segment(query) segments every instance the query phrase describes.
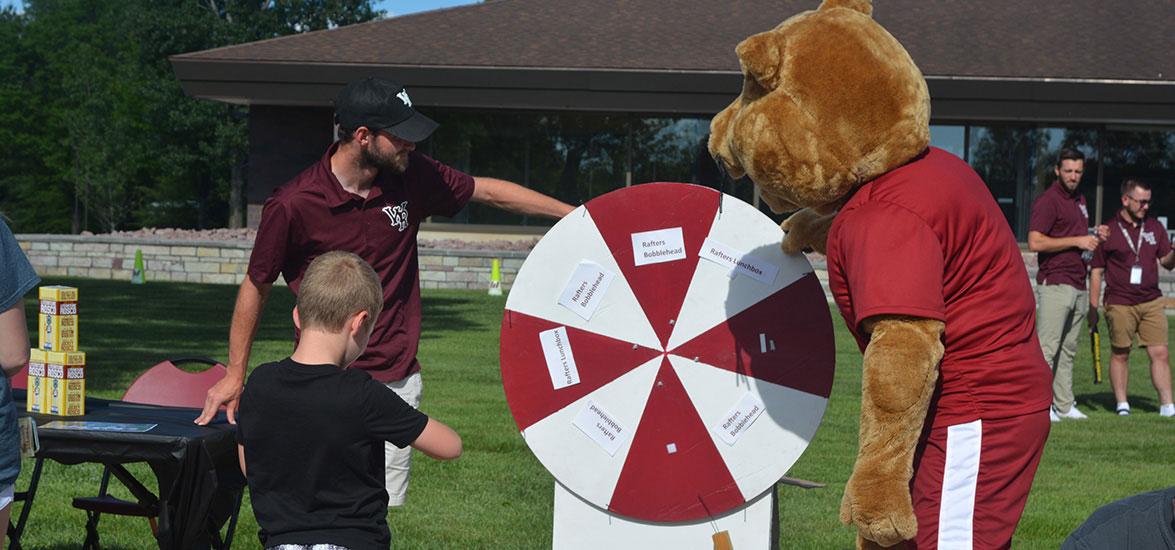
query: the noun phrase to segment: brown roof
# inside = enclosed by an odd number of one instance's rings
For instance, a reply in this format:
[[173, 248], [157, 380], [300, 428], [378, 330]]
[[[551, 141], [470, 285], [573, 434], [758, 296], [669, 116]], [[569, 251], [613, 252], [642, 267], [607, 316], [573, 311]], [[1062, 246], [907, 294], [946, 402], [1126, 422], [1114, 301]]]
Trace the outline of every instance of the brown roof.
[[[409, 86], [418, 104], [471, 108], [548, 109], [713, 114], [736, 96], [741, 83], [734, 46], [747, 35], [767, 30], [797, 12], [817, 7], [819, 0], [498, 0], [334, 29], [173, 56], [172, 64], [186, 92], [197, 97], [247, 104], [328, 105], [342, 84], [363, 76], [385, 76]], [[1129, 3], [1100, 0], [877, 0], [873, 15], [907, 47], [929, 81], [936, 119], [1035, 120], [1175, 124], [1175, 13], [1170, 0], [1133, 0]]]
[[[675, 0], [500, 0], [416, 14], [329, 30], [181, 55], [176, 59], [187, 59], [342, 64], [693, 71], [738, 71], [733, 48], [743, 37], [768, 29], [794, 13], [817, 6], [817, 0], [747, 0], [722, 2]], [[879, 0], [874, 7], [875, 17], [903, 43], [927, 76], [1154, 80], [1175, 82], [1175, 10], [1169, 0], [1136, 0], [1126, 3], [1097, 0], [1023, 2], [1019, 0]]]

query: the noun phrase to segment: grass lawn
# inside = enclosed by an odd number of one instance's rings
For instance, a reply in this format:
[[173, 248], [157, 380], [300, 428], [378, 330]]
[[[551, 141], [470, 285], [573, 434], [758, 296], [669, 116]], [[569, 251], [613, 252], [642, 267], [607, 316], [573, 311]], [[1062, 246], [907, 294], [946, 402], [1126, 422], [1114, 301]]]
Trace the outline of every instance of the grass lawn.
[[[421, 360], [426, 381], [423, 410], [454, 427], [464, 438], [465, 454], [458, 462], [439, 463], [417, 455], [408, 507], [389, 515], [395, 548], [550, 548], [554, 481], [523, 444], [505, 402], [498, 367], [498, 330], [505, 299], [474, 291], [425, 291]], [[1081, 338], [1075, 375], [1078, 405], [1091, 416], [1087, 422], [1069, 421], [1054, 426], [1015, 543], [1016, 548], [1053, 549], [1097, 507], [1122, 497], [1175, 484], [1175, 420], [1160, 418], [1143, 351], [1133, 353], [1130, 380], [1133, 417], [1115, 417], [1109, 384], [1093, 385], [1088, 340]], [[123, 282], [52, 278], [44, 284], [68, 284], [80, 288], [80, 341], [88, 359], [88, 387], [92, 395], [116, 399], [139, 372], [166, 357], [197, 354], [226, 359], [228, 327], [236, 286], [157, 283], [137, 287]], [[824, 489], [779, 488], [782, 548], [851, 548], [854, 532], [836, 521], [841, 494], [855, 459], [860, 389], [860, 353], [834, 312], [838, 352], [836, 377], [831, 401], [815, 440], [788, 475], [828, 483]], [[84, 514], [70, 507], [71, 497], [96, 494], [101, 469], [95, 465], [64, 466], [48, 461], [23, 543], [27, 549], [77, 549], [84, 536]], [[253, 365], [282, 358], [291, 351], [293, 298], [285, 288], [273, 291], [252, 355]], [[150, 548], [152, 542], [146, 520], [104, 517], [101, 530], [106, 548]], [[258, 548], [257, 527], [246, 495], [235, 542], [237, 548]], [[18, 488], [24, 488], [33, 463], [26, 460]], [[1103, 365], [1108, 369], [1108, 341], [1103, 348]], [[152, 479], [144, 466], [137, 471], [145, 479]], [[31, 298], [27, 312], [37, 311]], [[29, 321], [35, 339], [35, 319]]]

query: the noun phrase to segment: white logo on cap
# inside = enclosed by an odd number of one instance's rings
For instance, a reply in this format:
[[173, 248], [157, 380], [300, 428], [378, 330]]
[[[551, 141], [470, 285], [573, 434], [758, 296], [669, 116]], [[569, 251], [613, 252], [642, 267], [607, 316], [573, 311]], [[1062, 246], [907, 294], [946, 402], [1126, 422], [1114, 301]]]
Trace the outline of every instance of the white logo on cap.
[[411, 101], [406, 91], [407, 90], [402, 90], [396, 95], [407, 107], [412, 107]]

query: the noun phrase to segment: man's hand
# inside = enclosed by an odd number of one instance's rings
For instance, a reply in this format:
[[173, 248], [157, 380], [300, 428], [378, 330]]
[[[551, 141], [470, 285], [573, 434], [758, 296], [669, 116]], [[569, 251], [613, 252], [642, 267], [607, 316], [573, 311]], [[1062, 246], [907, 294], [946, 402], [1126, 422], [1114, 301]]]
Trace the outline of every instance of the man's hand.
[[1175, 269], [1175, 251], [1172, 251], [1158, 261], [1165, 269], [1170, 270]]
[[1091, 304], [1088, 311], [1087, 316], [1088, 327], [1092, 331], [1096, 329], [1100, 319], [1099, 320], [1098, 306]]
[[225, 376], [208, 390], [202, 414], [194, 422], [199, 425], [207, 425], [216, 415], [221, 405], [225, 405], [228, 421], [232, 424], [236, 424], [235, 414], [238, 407], [239, 398], [243, 388], [243, 381], [229, 374]]
[[1096, 235], [1100, 242], [1105, 242], [1109, 237], [1109, 230], [1108, 225], [1098, 225], [1095, 229]]
[[1078, 248], [1088, 251], [1095, 251], [1101, 242], [1098, 236], [1089, 235], [1088, 236], [1076, 237], [1076, 243]]
[[225, 405], [228, 422], [236, 424], [235, 414], [238, 408], [238, 401], [244, 384], [251, 347], [262, 310], [272, 287], [272, 283], [255, 283], [250, 277], [246, 276], [239, 289], [230, 327], [229, 344], [229, 359], [225, 376], [208, 390], [202, 414], [193, 422], [200, 425], [206, 425], [214, 418], [220, 406]]

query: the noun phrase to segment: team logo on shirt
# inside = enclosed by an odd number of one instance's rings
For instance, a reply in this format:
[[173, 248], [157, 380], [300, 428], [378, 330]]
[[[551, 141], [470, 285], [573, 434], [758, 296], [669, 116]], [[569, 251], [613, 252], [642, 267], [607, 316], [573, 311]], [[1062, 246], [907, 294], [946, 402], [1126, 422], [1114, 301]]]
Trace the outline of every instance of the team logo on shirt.
[[388, 216], [392, 226], [398, 228], [402, 232], [408, 228], [408, 215], [407, 206], [408, 202], [405, 201], [396, 206], [389, 205], [382, 208], [382, 211]]
[[1154, 232], [1149, 232], [1142, 231], [1140, 234], [1140, 240], [1145, 242], [1151, 245], [1157, 245], [1156, 237]]
[[1086, 205], [1084, 204], [1080, 204], [1079, 202], [1078, 206], [1084, 218], [1088, 219], [1089, 217]]

